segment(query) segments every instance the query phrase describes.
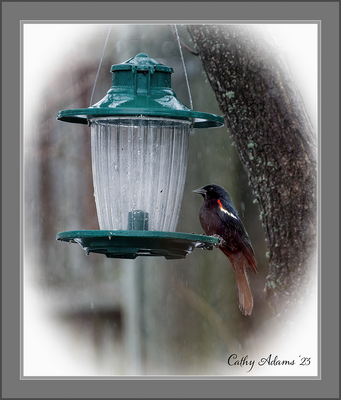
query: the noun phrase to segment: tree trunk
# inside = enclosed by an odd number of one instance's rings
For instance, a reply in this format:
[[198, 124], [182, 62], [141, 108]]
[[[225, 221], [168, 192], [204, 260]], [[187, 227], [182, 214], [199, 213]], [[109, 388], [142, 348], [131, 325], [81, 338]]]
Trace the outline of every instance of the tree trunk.
[[316, 216], [317, 204], [317, 140], [302, 100], [283, 59], [272, 42], [272, 38], [266, 36], [253, 26], [241, 25], [191, 25], [187, 28], [201, 59], [208, 78], [225, 119], [228, 130], [234, 141], [260, 209], [260, 215], [266, 234], [269, 251], [269, 271], [266, 282], [265, 291], [276, 316], [300, 305], [304, 308], [306, 304], [306, 297], [311, 287], [311, 280], [315, 276], [317, 223]]

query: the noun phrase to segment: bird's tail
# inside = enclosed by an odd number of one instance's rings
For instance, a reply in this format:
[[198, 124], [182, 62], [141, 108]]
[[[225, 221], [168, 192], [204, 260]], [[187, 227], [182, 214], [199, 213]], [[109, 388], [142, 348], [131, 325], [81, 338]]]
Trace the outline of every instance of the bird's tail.
[[253, 307], [253, 299], [249, 285], [248, 281], [248, 277], [245, 269], [244, 271], [240, 273], [236, 273], [238, 291], [239, 299], [239, 307], [241, 311], [244, 315], [251, 315]]
[[247, 271], [248, 265], [247, 260], [245, 256], [242, 252], [239, 252], [229, 256], [229, 257], [236, 276], [237, 285], [239, 298], [239, 307], [241, 311], [245, 315], [251, 315], [253, 307], [253, 299], [249, 284]]

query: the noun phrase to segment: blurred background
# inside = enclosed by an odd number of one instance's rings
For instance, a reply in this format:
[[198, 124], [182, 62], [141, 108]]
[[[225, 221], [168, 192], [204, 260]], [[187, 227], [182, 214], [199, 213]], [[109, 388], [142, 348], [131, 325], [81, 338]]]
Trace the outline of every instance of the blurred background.
[[[227, 365], [227, 358], [233, 353], [254, 355], [279, 333], [263, 293], [268, 268], [267, 247], [258, 209], [237, 152], [226, 128], [196, 130], [190, 137], [186, 183], [177, 232], [203, 233], [197, 215], [203, 199], [191, 191], [209, 183], [218, 183], [228, 191], [248, 232], [256, 254], [259, 276], [249, 275], [255, 306], [251, 317], [245, 318], [239, 310], [235, 275], [227, 258], [217, 248], [210, 251], [196, 250], [185, 259], [168, 261], [162, 257], [139, 257], [135, 260], [108, 259], [103, 255], [91, 254], [87, 256], [79, 245], [56, 242], [56, 233], [70, 230], [99, 229], [93, 193], [91, 162], [90, 130], [87, 126], [58, 122], [56, 117], [59, 110], [88, 107], [109, 28], [107, 24], [25, 24], [23, 31], [23, 81], [24, 119], [23, 127], [24, 259], [23, 270], [24, 298], [24, 375], [110, 375], [226, 375], [246, 372]], [[112, 84], [111, 65], [121, 63], [141, 52], [174, 69], [172, 86], [179, 100], [189, 107], [189, 97], [177, 41], [168, 25], [119, 25], [112, 25], [93, 98], [93, 104], [102, 99]], [[300, 64], [293, 72], [315, 127], [317, 111], [317, 25], [307, 26], [298, 38], [288, 26], [277, 26], [279, 44], [287, 54], [290, 65]], [[194, 110], [217, 114], [221, 114], [199, 58], [183, 50]], [[185, 26], [178, 26], [180, 38], [191, 48], [191, 42]]]

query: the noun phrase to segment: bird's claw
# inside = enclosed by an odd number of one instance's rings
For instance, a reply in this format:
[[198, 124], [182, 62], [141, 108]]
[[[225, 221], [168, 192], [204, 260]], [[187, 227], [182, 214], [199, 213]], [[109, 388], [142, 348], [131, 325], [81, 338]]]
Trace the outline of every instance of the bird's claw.
[[215, 234], [211, 235], [219, 240], [219, 243], [214, 245], [216, 246], [214, 247], [220, 247], [225, 245], [226, 243], [226, 241], [219, 235]]

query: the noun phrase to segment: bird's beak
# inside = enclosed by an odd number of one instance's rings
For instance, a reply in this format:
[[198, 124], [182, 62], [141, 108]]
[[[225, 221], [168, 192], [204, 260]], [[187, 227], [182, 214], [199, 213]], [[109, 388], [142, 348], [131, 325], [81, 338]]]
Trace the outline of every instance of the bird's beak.
[[206, 190], [203, 188], [198, 188], [200, 189], [193, 190], [193, 193], [204, 195], [206, 194]]

